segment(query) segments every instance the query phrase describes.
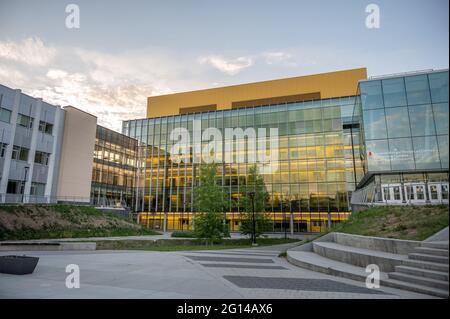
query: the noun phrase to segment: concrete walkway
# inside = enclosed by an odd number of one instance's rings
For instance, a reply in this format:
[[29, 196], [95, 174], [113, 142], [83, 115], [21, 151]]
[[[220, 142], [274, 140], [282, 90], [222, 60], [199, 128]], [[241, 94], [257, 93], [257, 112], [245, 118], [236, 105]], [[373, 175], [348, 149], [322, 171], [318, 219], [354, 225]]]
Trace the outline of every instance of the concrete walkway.
[[[164, 232], [160, 235], [153, 235], [131, 236], [123, 236], [101, 237], [70, 238], [50, 239], [19, 240], [15, 240], [1, 241], [0, 242], [4, 243], [11, 242], [23, 242], [30, 243], [35, 242], [39, 243], [46, 242], [52, 242], [75, 241], [95, 241], [118, 240], [151, 240], [153, 241], [161, 239], [193, 239], [191, 238], [181, 238], [171, 237], [172, 232]], [[292, 235], [288, 234], [287, 238], [302, 240], [308, 240], [313, 238], [317, 236], [317, 234], [306, 234], [296, 234]], [[283, 238], [285, 237], [284, 233], [268, 233], [263, 235], [268, 238]], [[232, 240], [233, 239], [250, 238], [247, 236], [245, 236], [240, 233], [234, 232], [230, 234]]]
[[[286, 249], [285, 245], [252, 248], [208, 251], [153, 252], [137, 251], [48, 252], [15, 252], [40, 257], [39, 263], [33, 274], [23, 276], [0, 274], [0, 298], [180, 298], [184, 299], [207, 298], [234, 298], [238, 299], [255, 298], [274, 298], [278, 299], [293, 298], [368, 298], [430, 298], [423, 295], [390, 288], [368, 289], [363, 283], [342, 278], [338, 278], [296, 267], [277, 255]], [[65, 270], [68, 264], [77, 264], [80, 270], [80, 288], [67, 288], [65, 282], [68, 275]], [[0, 251], [0, 255], [11, 254]]]

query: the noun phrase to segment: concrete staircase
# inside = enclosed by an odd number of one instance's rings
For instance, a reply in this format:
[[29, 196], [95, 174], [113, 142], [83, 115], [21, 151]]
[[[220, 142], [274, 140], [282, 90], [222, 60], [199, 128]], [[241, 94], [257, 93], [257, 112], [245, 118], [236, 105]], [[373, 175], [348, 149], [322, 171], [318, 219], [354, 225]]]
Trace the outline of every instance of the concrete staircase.
[[380, 268], [380, 285], [384, 286], [411, 291], [437, 297], [448, 298], [449, 294], [448, 277], [449, 266], [448, 253], [448, 241], [438, 242], [419, 242], [353, 235], [338, 233], [330, 233], [310, 243], [288, 250], [287, 255], [288, 261], [300, 267], [332, 275], [365, 282], [367, 276], [366, 265], [375, 264]]
[[[428, 294], [448, 298], [449, 286], [449, 247], [448, 242], [422, 242], [420, 246], [416, 247], [413, 252], [409, 253], [407, 259], [400, 265], [395, 266], [395, 271], [388, 273], [388, 279], [387, 284], [393, 286], [402, 287], [407, 290], [409, 286], [413, 285], [421, 287], [425, 291], [424, 287], [430, 287]], [[415, 291], [421, 290], [414, 286]]]

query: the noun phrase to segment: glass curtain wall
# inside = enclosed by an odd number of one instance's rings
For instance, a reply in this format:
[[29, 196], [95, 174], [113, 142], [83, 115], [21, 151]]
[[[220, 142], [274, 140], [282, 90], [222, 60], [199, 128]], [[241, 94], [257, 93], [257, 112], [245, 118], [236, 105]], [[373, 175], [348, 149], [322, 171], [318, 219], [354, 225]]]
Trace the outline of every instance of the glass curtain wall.
[[92, 176], [91, 199], [94, 205], [104, 207], [131, 208], [135, 208], [134, 193], [137, 166], [136, 159], [137, 159], [138, 141], [127, 136], [108, 129], [101, 126], [97, 126], [96, 139], [94, 154], [94, 159]]
[[[292, 225], [293, 232], [316, 231], [325, 230], [329, 212], [333, 223], [349, 217], [349, 197], [363, 174], [360, 152], [359, 120], [354, 121], [352, 117], [355, 97], [340, 98], [209, 112], [127, 121], [123, 123], [123, 133], [140, 141], [144, 146], [140, 153], [145, 164], [139, 179], [139, 204], [138, 211], [142, 211], [141, 222], [153, 228], [159, 228], [187, 230], [192, 228], [192, 217], [195, 213], [193, 200], [198, 178], [200, 163], [175, 163], [168, 152], [175, 141], [170, 141], [170, 132], [175, 128], [184, 127], [189, 131], [192, 141], [193, 127], [193, 120], [200, 120], [202, 130], [211, 127], [219, 128], [226, 144], [224, 128], [266, 128], [268, 133], [270, 128], [278, 128], [279, 138], [279, 170], [270, 174], [263, 174], [266, 189], [269, 194], [265, 209], [272, 217], [274, 231], [284, 231], [287, 225]], [[239, 230], [239, 214], [242, 210], [242, 186], [246, 184], [247, 173], [252, 164], [245, 163], [219, 164], [219, 183], [228, 197], [229, 206], [224, 212], [231, 231]], [[244, 147], [245, 158], [249, 157], [248, 148]], [[219, 151], [219, 157], [224, 159], [225, 153]], [[209, 141], [203, 141], [201, 147], [205, 146]], [[234, 149], [233, 156], [238, 156], [238, 152]], [[241, 140], [236, 143], [245, 143]]]
[[449, 115], [448, 98], [448, 71], [366, 81], [361, 82], [359, 87], [361, 95], [360, 106], [362, 111], [365, 151], [365, 172], [402, 171], [411, 171], [448, 170], [448, 142], [449, 138], [448, 119]]
[[[360, 147], [365, 175], [359, 193], [367, 195], [366, 201], [393, 204], [448, 203], [449, 138], [448, 71], [433, 71], [435, 72], [377, 79], [360, 82], [354, 113], [355, 117], [360, 119], [361, 135]], [[364, 194], [369, 188], [372, 194]]]

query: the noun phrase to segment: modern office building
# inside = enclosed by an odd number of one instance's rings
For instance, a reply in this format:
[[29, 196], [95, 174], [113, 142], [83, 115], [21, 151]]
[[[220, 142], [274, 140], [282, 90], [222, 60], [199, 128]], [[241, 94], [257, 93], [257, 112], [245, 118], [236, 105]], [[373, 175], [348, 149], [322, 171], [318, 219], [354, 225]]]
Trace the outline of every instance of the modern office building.
[[0, 162], [0, 202], [21, 202], [26, 203], [41, 202], [44, 197], [50, 200], [57, 197], [58, 176], [65, 116], [63, 109], [22, 93], [20, 90], [16, 90], [0, 85], [0, 141], [1, 145]]
[[[350, 211], [350, 196], [363, 175], [362, 161], [359, 152], [359, 121], [353, 115], [358, 81], [366, 78], [366, 69], [352, 70], [248, 84], [148, 98], [148, 118], [124, 122], [123, 133], [139, 140], [147, 151], [140, 152], [145, 158], [138, 193], [141, 200], [137, 209], [143, 212], [141, 222], [157, 228], [173, 229], [192, 228], [192, 217], [195, 212], [193, 197], [198, 180], [198, 174], [201, 163], [175, 163], [169, 151], [176, 141], [170, 141], [170, 133], [175, 128], [186, 128], [191, 135], [195, 134], [193, 121], [200, 121], [199, 131], [213, 126], [223, 132], [223, 145], [233, 142], [225, 138], [225, 128], [277, 128], [279, 136], [279, 169], [263, 175], [269, 198], [266, 204], [266, 212], [270, 213], [274, 222], [273, 231], [280, 231], [287, 227], [292, 231], [318, 231], [324, 228], [330, 213], [332, 222], [347, 218]], [[246, 175], [251, 163], [222, 163], [220, 167], [222, 186], [229, 199], [229, 205], [224, 212], [232, 230], [239, 230], [239, 214], [242, 209], [240, 198], [247, 195], [240, 192], [246, 181]], [[219, 157], [225, 159], [225, 152], [219, 151]], [[208, 141], [201, 141], [201, 148], [205, 146]], [[245, 143], [241, 138], [237, 143]], [[249, 156], [247, 147], [245, 157]], [[239, 153], [235, 148], [233, 155]]]
[[134, 204], [133, 198], [136, 173], [136, 162], [137, 140], [97, 125], [97, 117], [71, 106], [62, 108], [24, 94], [19, 91], [0, 85], [0, 195], [1, 203], [66, 203], [89, 204], [105, 208], [132, 208]]
[[[0, 194], [2, 203], [66, 202], [91, 204], [100, 207], [120, 207], [137, 212], [139, 222], [154, 228], [167, 230], [192, 229], [195, 212], [194, 200], [204, 149], [209, 149], [211, 136], [220, 141], [214, 149], [220, 184], [229, 201], [223, 212], [231, 231], [239, 230], [243, 191], [250, 167], [256, 164], [262, 174], [268, 195], [264, 210], [272, 217], [274, 231], [323, 231], [328, 224], [346, 219], [351, 212], [367, 205], [448, 204], [449, 168], [449, 141], [448, 70], [424, 71], [368, 78], [365, 68], [150, 97], [147, 106], [147, 118], [123, 121], [122, 134], [97, 125], [97, 118], [72, 106], [60, 108], [0, 85]], [[263, 150], [254, 148], [250, 142], [253, 131], [257, 146], [264, 146]], [[268, 154], [270, 164], [258, 160]], [[181, 159], [174, 149], [185, 151]], [[181, 132], [188, 134], [184, 141]]]
[[439, 71], [416, 72], [408, 74], [387, 76], [360, 81], [355, 114], [359, 118], [362, 130], [360, 146], [362, 150], [365, 176], [358, 184], [358, 191], [354, 193], [353, 204], [368, 203], [401, 204], [406, 203], [448, 203], [449, 195], [449, 107], [448, 103], [449, 77], [448, 70]]
[[[197, 140], [186, 146], [190, 153], [188, 157], [191, 161], [176, 161], [170, 150], [179, 139], [171, 140], [171, 132], [177, 128], [185, 128], [192, 137], [210, 127], [216, 128], [221, 132], [223, 149], [217, 152], [218, 158], [222, 160], [219, 169], [223, 190], [228, 195], [229, 205], [224, 212], [231, 230], [239, 230], [239, 214], [242, 209], [240, 198], [247, 195], [240, 192], [246, 181], [246, 174], [252, 162], [230, 163], [226, 161], [226, 146], [233, 140], [245, 144], [245, 138], [233, 136], [229, 141], [225, 133], [225, 128], [277, 128], [279, 137], [278, 150], [278, 170], [263, 174], [269, 197], [264, 210], [272, 215], [274, 231], [317, 231], [323, 230], [329, 220], [337, 222], [348, 217], [353, 206], [382, 203], [393, 204], [448, 203], [448, 70], [418, 72], [367, 79], [366, 68], [344, 71], [166, 95], [148, 98], [147, 118], [123, 122], [123, 133], [140, 141], [140, 153], [143, 166], [138, 172], [140, 182], [137, 186], [138, 197], [136, 210], [141, 212], [140, 222], [154, 228], [171, 229], [191, 229], [195, 207], [193, 203], [201, 161], [194, 162], [195, 150], [206, 146], [209, 139]], [[244, 152], [244, 158], [249, 158], [250, 150], [244, 146], [244, 150], [231, 148], [233, 156], [239, 156], [239, 152]]]
[[137, 166], [136, 160], [137, 158], [138, 145], [137, 140], [101, 126], [97, 124], [95, 143], [94, 160], [93, 164], [92, 177], [91, 194], [92, 204], [99, 207], [127, 208], [132, 209], [135, 205], [134, 194], [134, 190]]

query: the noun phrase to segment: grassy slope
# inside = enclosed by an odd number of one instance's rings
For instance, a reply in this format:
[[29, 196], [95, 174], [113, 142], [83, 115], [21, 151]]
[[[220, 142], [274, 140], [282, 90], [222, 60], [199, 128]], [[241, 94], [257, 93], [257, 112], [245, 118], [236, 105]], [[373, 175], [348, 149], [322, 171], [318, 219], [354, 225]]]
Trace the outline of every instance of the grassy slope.
[[[157, 241], [139, 240], [116, 240], [96, 241], [98, 250], [137, 250], [160, 251], [210, 250], [240, 248], [252, 247], [249, 239], [229, 239], [223, 240], [219, 243], [212, 245], [205, 245], [203, 240], [196, 239], [162, 239]], [[298, 242], [298, 239], [266, 238], [259, 238], [257, 241], [259, 246], [282, 244], [296, 242]]]
[[92, 207], [86, 206], [62, 205], [13, 205], [9, 206], [0, 206], [0, 240], [6, 240], [64, 238], [116, 236], [143, 235], [151, 235], [158, 234], [157, 232], [145, 229], [140, 226], [120, 217], [110, 214], [101, 212]]
[[396, 206], [374, 207], [362, 212], [355, 213], [346, 221], [333, 227], [332, 231], [369, 236], [414, 240], [423, 240], [449, 225], [449, 215], [448, 206], [442, 205], [432, 206]]

